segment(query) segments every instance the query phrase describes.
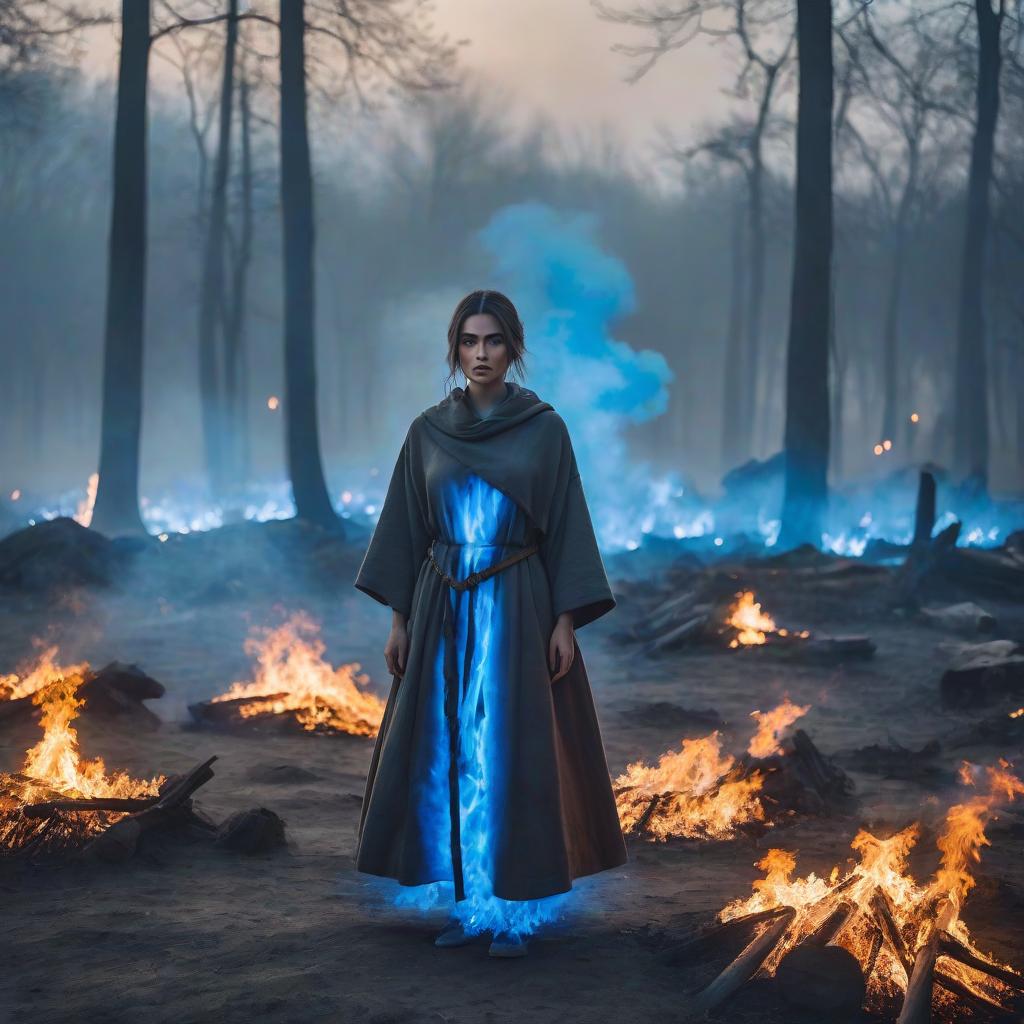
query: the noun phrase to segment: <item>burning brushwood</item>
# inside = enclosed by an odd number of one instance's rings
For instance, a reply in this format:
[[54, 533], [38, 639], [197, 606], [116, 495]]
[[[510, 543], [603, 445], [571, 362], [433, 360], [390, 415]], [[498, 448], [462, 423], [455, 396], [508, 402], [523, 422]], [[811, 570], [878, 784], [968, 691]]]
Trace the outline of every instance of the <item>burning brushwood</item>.
[[83, 675], [63, 676], [35, 692], [31, 699], [41, 708], [42, 739], [28, 751], [21, 773], [0, 775], [0, 855], [28, 857], [63, 854], [79, 855], [88, 860], [121, 861], [132, 856], [143, 833], [170, 825], [196, 829], [221, 841], [226, 847], [247, 852], [269, 849], [283, 841], [284, 825], [272, 812], [260, 809], [235, 815], [219, 829], [193, 808], [192, 794], [213, 777], [213, 756], [181, 776], [136, 780], [122, 772], [108, 774], [102, 759], [84, 760], [79, 753], [77, 733], [72, 724], [82, 704]]
[[324, 659], [325, 645], [319, 636], [319, 626], [304, 613], [296, 613], [278, 628], [257, 628], [245, 643], [245, 651], [257, 659], [256, 678], [250, 682], [234, 682], [226, 693], [188, 708], [197, 724], [216, 728], [261, 731], [290, 731], [375, 737], [384, 713], [384, 702], [364, 688], [370, 677], [358, 672], [360, 665], [353, 663], [334, 668]]
[[799, 730], [792, 740], [782, 741], [787, 729], [809, 710], [809, 705], [798, 706], [787, 699], [770, 712], [752, 712], [758, 728], [747, 749], [749, 760], [742, 763], [723, 751], [719, 731], [699, 739], [683, 739], [680, 750], [663, 753], [655, 767], [632, 762], [614, 784], [622, 831], [658, 842], [673, 838], [732, 839], [742, 830], [769, 828], [779, 811], [820, 813], [827, 805], [846, 799], [851, 784], [841, 772], [824, 759], [806, 734]]
[[143, 701], [163, 697], [166, 688], [136, 666], [114, 661], [94, 672], [86, 662], [67, 665], [58, 664], [58, 646], [52, 645], [44, 648], [34, 662], [15, 673], [0, 675], [0, 722], [9, 723], [24, 721], [38, 714], [39, 705], [33, 702], [34, 695], [62, 678], [77, 677], [81, 681], [76, 694], [86, 714], [107, 717], [126, 716], [135, 728], [156, 729], [160, 724], [160, 719], [144, 705]]
[[[937, 843], [941, 856], [940, 867], [930, 885], [919, 886], [906, 871], [906, 860], [919, 835], [917, 824], [883, 840], [862, 829], [851, 844], [860, 861], [843, 875], [836, 866], [827, 880], [813, 874], [794, 880], [795, 856], [783, 850], [771, 850], [757, 865], [766, 875], [755, 883], [752, 897], [729, 904], [719, 914], [720, 922], [746, 922], [757, 931], [743, 951], [694, 1001], [697, 1012], [715, 1009], [753, 975], [778, 976], [784, 993], [796, 1002], [807, 1003], [809, 990], [802, 980], [808, 973], [831, 971], [829, 978], [846, 978], [845, 984], [831, 983], [823, 996], [816, 986], [815, 1007], [819, 1012], [854, 1008], [864, 992], [869, 1008], [880, 1009], [903, 997], [900, 1024], [920, 1024], [930, 1019], [933, 983], [971, 1003], [1004, 1010], [1016, 992], [1024, 992], [1024, 976], [977, 949], [958, 913], [974, 881], [969, 870], [986, 841], [984, 827], [998, 804], [1024, 794], [1024, 784], [1003, 764], [987, 770], [988, 789], [949, 809]], [[829, 946], [844, 949], [845, 954], [823, 954]], [[964, 781], [973, 782], [975, 772], [968, 772]], [[850, 974], [850, 962], [857, 964], [857, 974]]]
[[165, 779], [137, 780], [122, 772], [108, 774], [102, 759], [85, 760], [79, 754], [77, 733], [72, 724], [83, 702], [79, 694], [85, 678], [73, 674], [60, 678], [31, 696], [41, 710], [42, 739], [28, 751], [22, 771], [17, 774], [0, 774], [0, 850], [10, 853], [54, 852], [79, 848], [92, 837], [99, 834], [126, 811], [145, 806], [159, 795], [158, 788]]
[[867, 637], [812, 636], [809, 630], [794, 630], [778, 626], [773, 617], [763, 610], [753, 591], [745, 590], [725, 595], [720, 593], [723, 580], [715, 577], [702, 589], [692, 590], [658, 608], [643, 627], [634, 631], [632, 636], [620, 636], [622, 640], [639, 639], [644, 641], [642, 653], [653, 656], [685, 645], [699, 645], [747, 650], [766, 650], [801, 659], [834, 661], [873, 656], [875, 647]]

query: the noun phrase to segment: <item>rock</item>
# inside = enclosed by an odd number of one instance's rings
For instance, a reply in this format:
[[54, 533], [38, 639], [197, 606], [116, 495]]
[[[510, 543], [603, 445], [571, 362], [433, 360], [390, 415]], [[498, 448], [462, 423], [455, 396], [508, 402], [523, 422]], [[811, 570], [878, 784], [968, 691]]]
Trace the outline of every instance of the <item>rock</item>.
[[994, 641], [983, 644], [964, 646], [955, 656], [940, 681], [940, 690], [943, 702], [948, 707], [966, 708], [982, 706], [1001, 698], [1024, 700], [1024, 654], [1019, 646], [1011, 641]]
[[60, 517], [16, 531], [0, 541], [0, 584], [28, 591], [45, 591], [79, 585], [104, 586], [110, 584], [125, 554], [104, 535], [82, 526], [70, 517]]
[[260, 807], [238, 812], [227, 819], [218, 829], [217, 843], [232, 851], [250, 854], [266, 852], [285, 846], [285, 823], [277, 814], [267, 808]]
[[942, 607], [927, 607], [920, 609], [919, 617], [928, 624], [946, 630], [970, 636], [980, 634], [991, 634], [995, 629], [997, 623], [995, 617], [973, 602], [962, 602]]

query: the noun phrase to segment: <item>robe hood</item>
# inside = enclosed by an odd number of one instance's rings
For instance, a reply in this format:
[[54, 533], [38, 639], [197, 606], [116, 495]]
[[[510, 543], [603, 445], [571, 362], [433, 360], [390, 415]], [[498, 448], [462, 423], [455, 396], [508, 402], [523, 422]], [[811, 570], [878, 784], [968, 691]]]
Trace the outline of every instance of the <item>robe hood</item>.
[[513, 381], [505, 381], [509, 393], [496, 404], [486, 417], [482, 418], [474, 407], [471, 398], [465, 389], [457, 387], [441, 402], [425, 410], [421, 416], [437, 431], [453, 439], [468, 441], [486, 440], [510, 430], [548, 410], [554, 411], [550, 404], [541, 400], [533, 391], [525, 388]]
[[441, 402], [423, 412], [416, 418], [410, 431], [410, 439], [414, 448], [418, 447], [417, 435], [422, 434], [491, 485], [505, 493], [525, 511], [535, 526], [545, 533], [551, 528], [552, 517], [560, 511], [561, 500], [571, 480], [579, 474], [566, 424], [551, 404], [514, 382], [507, 381], [509, 393], [482, 419], [464, 389], [456, 388]]

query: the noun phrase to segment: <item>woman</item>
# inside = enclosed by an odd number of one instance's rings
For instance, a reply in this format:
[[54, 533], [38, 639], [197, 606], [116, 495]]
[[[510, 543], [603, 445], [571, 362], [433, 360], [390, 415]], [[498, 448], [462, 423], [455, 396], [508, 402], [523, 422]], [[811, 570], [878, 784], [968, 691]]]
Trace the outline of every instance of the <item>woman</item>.
[[396, 879], [406, 887], [449, 882], [456, 901], [450, 920], [435, 942], [442, 946], [462, 945], [481, 932], [492, 933], [491, 956], [522, 956], [529, 933], [553, 915], [557, 894], [569, 892], [573, 879], [620, 865], [627, 860], [587, 673], [573, 632], [615, 607], [595, 538], [570, 438], [559, 414], [532, 392], [504, 378], [509, 368], [523, 369], [523, 329], [514, 305], [498, 291], [475, 291], [458, 303], [447, 332], [450, 378], [461, 368], [467, 384], [414, 419], [399, 454], [383, 507], [354, 585], [394, 610], [384, 654], [394, 679], [370, 765], [360, 823], [356, 862], [357, 870]]

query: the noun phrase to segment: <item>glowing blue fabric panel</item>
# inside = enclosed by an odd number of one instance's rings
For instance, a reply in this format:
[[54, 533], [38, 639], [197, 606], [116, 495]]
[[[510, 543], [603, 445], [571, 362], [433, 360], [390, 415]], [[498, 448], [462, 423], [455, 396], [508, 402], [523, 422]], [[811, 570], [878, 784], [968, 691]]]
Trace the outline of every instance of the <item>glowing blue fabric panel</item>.
[[[454, 599], [457, 661], [460, 675], [459, 793], [463, 875], [466, 898], [455, 905], [455, 911], [468, 933], [506, 930], [525, 935], [563, 914], [570, 893], [529, 901], [507, 901], [494, 896], [492, 884], [495, 842], [501, 822], [500, 796], [507, 781], [503, 774], [508, 760], [498, 746], [504, 687], [510, 684], [504, 677], [505, 581], [500, 573], [465, 592], [448, 591], [448, 599]], [[463, 479], [452, 479], [445, 488], [443, 513], [446, 541], [461, 545], [451, 573], [460, 579], [495, 562], [504, 554], [502, 547], [514, 533], [519, 510], [507, 496], [472, 473]], [[438, 859], [451, 873], [449, 808], [447, 786], [447, 743], [438, 743], [429, 783], [417, 812], [428, 834], [434, 837]], [[397, 903], [427, 908], [454, 904], [452, 882], [401, 889]], [[443, 737], [443, 644], [434, 663], [433, 714], [440, 717]], [[463, 677], [468, 603], [474, 601], [475, 643], [467, 679]]]

